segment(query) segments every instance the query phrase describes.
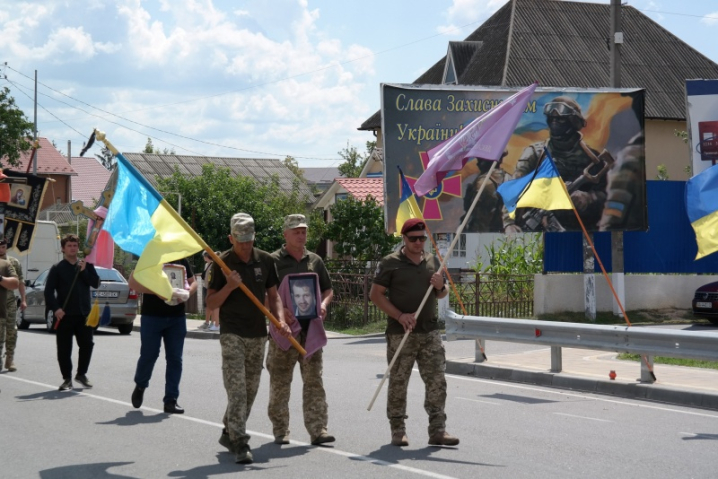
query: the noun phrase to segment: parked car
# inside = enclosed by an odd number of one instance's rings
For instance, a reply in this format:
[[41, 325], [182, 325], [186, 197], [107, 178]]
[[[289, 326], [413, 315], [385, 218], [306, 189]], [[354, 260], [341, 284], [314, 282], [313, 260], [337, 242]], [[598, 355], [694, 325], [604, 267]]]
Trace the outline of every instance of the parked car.
[[694, 316], [704, 317], [714, 324], [718, 324], [718, 281], [701, 286], [696, 291], [692, 303], [692, 308]]
[[[138, 307], [138, 294], [130, 288], [128, 283], [122, 275], [115, 269], [95, 267], [102, 283], [98, 289], [91, 288], [92, 300], [98, 299], [101, 314], [107, 304], [111, 314], [111, 326], [116, 326], [121, 334], [130, 334], [133, 327], [133, 322], [137, 315]], [[45, 285], [49, 270], [45, 270], [33, 282], [27, 281], [26, 295], [27, 303], [27, 309], [22, 313], [18, 308], [18, 314], [16, 320], [19, 329], [26, 329], [33, 323], [45, 324], [48, 332], [53, 332], [54, 313], [46, 308], [44, 296]]]

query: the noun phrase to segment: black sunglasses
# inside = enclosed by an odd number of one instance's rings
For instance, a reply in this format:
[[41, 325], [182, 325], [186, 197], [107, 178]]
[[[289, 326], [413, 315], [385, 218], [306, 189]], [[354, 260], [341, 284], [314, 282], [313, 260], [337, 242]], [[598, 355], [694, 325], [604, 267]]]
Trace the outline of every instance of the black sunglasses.
[[426, 235], [416, 236], [410, 236], [406, 235], [406, 236], [410, 242], [415, 242], [419, 241], [423, 243], [424, 242], [427, 240], [427, 236]]

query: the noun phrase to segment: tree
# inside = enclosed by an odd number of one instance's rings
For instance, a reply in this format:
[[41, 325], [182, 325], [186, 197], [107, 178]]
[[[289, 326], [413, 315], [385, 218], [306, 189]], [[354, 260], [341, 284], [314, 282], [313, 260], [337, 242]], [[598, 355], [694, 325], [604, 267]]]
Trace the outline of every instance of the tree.
[[165, 148], [161, 150], [153, 145], [152, 139], [148, 137], [147, 142], [143, 151], [143, 153], [154, 154], [175, 155], [176, 153], [174, 149]]
[[100, 154], [95, 154], [96, 158], [97, 158], [106, 170], [112, 170], [114, 163], [114, 155], [110, 149], [106, 146], [103, 146]]
[[33, 136], [33, 124], [26, 120], [23, 112], [17, 107], [13, 98], [9, 94], [9, 90], [6, 86], [5, 88], [0, 89], [0, 158], [6, 158], [6, 162], [10, 165], [15, 166], [19, 164], [20, 153], [28, 151], [32, 146], [28, 139]]
[[306, 179], [303, 171], [299, 166], [297, 161], [294, 157], [290, 156], [286, 156], [283, 162], [284, 166], [288, 168], [295, 176], [306, 183]]
[[400, 239], [394, 236], [385, 233], [383, 209], [371, 195], [365, 200], [358, 200], [350, 196], [345, 199], [337, 201], [331, 208], [333, 221], [327, 225], [325, 237], [334, 242], [334, 250], [342, 257], [358, 263], [375, 262], [391, 252]]
[[[252, 178], [239, 176], [232, 176], [229, 169], [217, 167], [211, 164], [204, 164], [202, 170], [202, 175], [195, 177], [185, 177], [176, 170], [171, 177], [158, 179], [158, 192], [179, 192], [182, 196], [182, 216], [193, 229], [214, 249], [224, 250], [230, 247], [228, 239], [230, 218], [234, 213], [245, 212], [254, 217], [256, 232], [255, 246], [269, 252], [276, 250], [283, 244], [282, 228], [284, 216], [295, 213], [306, 213], [306, 199], [298, 187], [289, 192], [282, 191], [277, 177], [265, 182], [259, 182]], [[167, 194], [167, 201], [176, 208], [177, 204], [177, 194]]]
[[359, 177], [367, 161], [376, 145], [376, 141], [368, 141], [366, 144], [366, 154], [362, 155], [355, 147], [347, 142], [347, 146], [345, 148], [338, 152], [339, 156], [344, 159], [344, 163], [340, 164], [338, 168], [340, 175], [349, 178], [354, 178]]

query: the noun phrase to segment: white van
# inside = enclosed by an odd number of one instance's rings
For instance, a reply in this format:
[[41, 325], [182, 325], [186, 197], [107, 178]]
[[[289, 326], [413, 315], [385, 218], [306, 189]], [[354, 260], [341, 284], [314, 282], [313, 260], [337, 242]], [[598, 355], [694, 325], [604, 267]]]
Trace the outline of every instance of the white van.
[[22, 266], [25, 280], [29, 280], [31, 285], [39, 274], [48, 269], [63, 258], [60, 242], [60, 233], [57, 224], [51, 221], [37, 221], [34, 236], [31, 245], [31, 250], [29, 254], [22, 256], [18, 256], [11, 250], [9, 254], [18, 258]]

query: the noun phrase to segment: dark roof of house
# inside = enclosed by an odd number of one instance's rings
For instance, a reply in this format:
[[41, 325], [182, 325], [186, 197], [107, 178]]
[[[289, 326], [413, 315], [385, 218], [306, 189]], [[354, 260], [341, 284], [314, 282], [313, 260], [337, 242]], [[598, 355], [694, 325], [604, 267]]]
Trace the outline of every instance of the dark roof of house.
[[[454, 63], [463, 66], [463, 71], [457, 71], [459, 85], [470, 85], [524, 87], [537, 80], [542, 87], [554, 87], [605, 88], [610, 86], [610, 56], [608, 44], [610, 33], [610, 5], [556, 0], [510, 0], [476, 30], [466, 38], [465, 42], [482, 42], [465, 66], [463, 62], [469, 48], [457, 55], [457, 47], [450, 45]], [[625, 34], [621, 50], [621, 88], [644, 88], [646, 92], [645, 114], [647, 118], [682, 120], [686, 118], [685, 95], [685, 79], [718, 78], [718, 65], [649, 18], [631, 6], [623, 5], [621, 9], [621, 31]], [[441, 84], [444, 80], [446, 55], [418, 78], [413, 84]], [[380, 110], [361, 125], [360, 130], [374, 130], [382, 127]]]
[[202, 165], [210, 163], [222, 168], [229, 168], [234, 175], [253, 178], [259, 181], [267, 181], [276, 175], [281, 189], [287, 192], [292, 192], [294, 183], [298, 181], [300, 194], [308, 198], [313, 198], [310, 188], [293, 174], [280, 160], [271, 159], [230, 158], [197, 156], [164, 155], [140, 153], [122, 153], [152, 185], [157, 186], [157, 177], [170, 177], [174, 172], [176, 167], [182, 175], [190, 177], [200, 176], [202, 172]]
[[320, 184], [327, 183], [331, 184], [335, 178], [340, 177], [341, 175], [337, 167], [310, 167], [301, 169], [308, 184]]

